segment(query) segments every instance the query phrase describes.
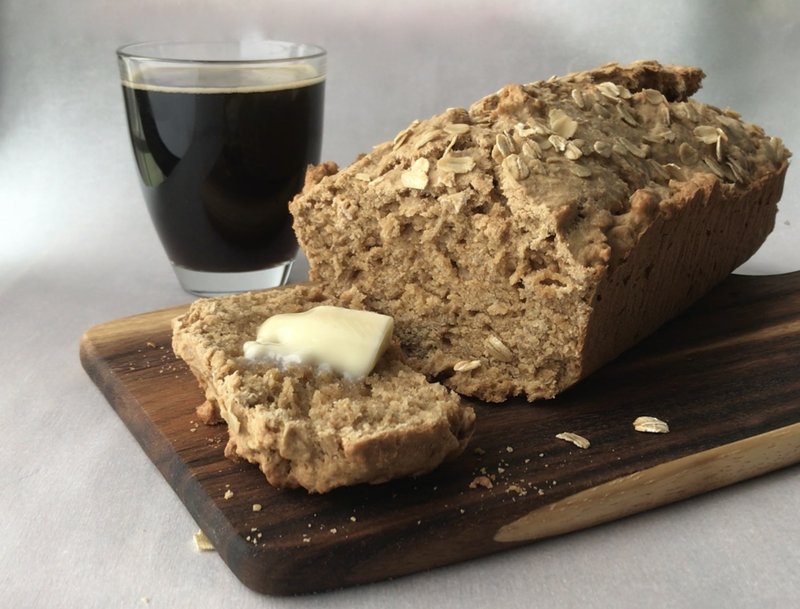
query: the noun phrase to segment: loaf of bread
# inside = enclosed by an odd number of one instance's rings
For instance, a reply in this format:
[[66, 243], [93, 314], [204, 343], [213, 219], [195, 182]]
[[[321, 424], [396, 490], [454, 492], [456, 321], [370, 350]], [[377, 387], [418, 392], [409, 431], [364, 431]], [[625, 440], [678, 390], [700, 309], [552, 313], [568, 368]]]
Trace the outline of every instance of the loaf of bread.
[[349, 306], [346, 300], [332, 299], [316, 286], [296, 285], [266, 291], [195, 301], [186, 314], [173, 321], [173, 350], [185, 361], [204, 389], [207, 401], [202, 411], [206, 420], [221, 417], [228, 425], [229, 440], [224, 453], [256, 463], [272, 485], [280, 487], [303, 487], [313, 492], [325, 492], [335, 487], [363, 483], [379, 483], [397, 477], [424, 473], [464, 450], [474, 427], [474, 412], [451, 391], [408, 367], [396, 342], [382, 355], [371, 374], [362, 380], [347, 380], [338, 374], [309, 365], [279, 365], [274, 362], [253, 360], [243, 357], [243, 344], [254, 339], [261, 323], [276, 314], [302, 312], [318, 305]]
[[691, 304], [754, 253], [772, 229], [790, 155], [781, 142], [727, 108], [723, 110], [691, 99], [705, 75], [698, 69], [645, 61], [626, 66], [608, 64], [598, 69], [525, 85], [510, 85], [464, 109], [451, 109], [427, 120], [415, 121], [391, 142], [383, 143], [342, 171], [329, 162], [310, 170], [304, 190], [290, 205], [296, 233], [309, 261], [312, 280], [364, 307], [394, 316], [401, 344], [413, 366], [462, 394], [496, 402], [519, 394], [530, 400], [553, 397], [623, 351]]

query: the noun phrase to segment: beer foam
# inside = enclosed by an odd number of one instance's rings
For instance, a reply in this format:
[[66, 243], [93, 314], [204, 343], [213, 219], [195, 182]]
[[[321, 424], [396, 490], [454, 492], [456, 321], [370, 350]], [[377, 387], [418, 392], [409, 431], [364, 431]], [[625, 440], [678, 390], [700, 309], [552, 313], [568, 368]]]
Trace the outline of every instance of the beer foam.
[[189, 67], [144, 67], [122, 81], [123, 86], [134, 89], [168, 93], [185, 93], [190, 94], [267, 92], [300, 88], [317, 84], [325, 81], [325, 76], [307, 62], [287, 65], [275, 66], [243, 66], [209, 65]]

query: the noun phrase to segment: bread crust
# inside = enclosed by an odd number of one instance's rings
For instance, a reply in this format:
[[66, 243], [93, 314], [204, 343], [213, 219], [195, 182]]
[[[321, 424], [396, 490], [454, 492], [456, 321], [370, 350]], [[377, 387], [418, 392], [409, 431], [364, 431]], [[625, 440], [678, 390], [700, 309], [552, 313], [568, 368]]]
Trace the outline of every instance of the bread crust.
[[[657, 329], [665, 321], [682, 312], [754, 254], [772, 230], [788, 164], [784, 162], [778, 171], [761, 176], [743, 189], [734, 188], [707, 174], [697, 176], [677, 192], [669, 203], [679, 211], [658, 216], [642, 235], [626, 259], [603, 273], [592, 302], [592, 311], [583, 341], [581, 369], [577, 380], [586, 376]], [[713, 256], [708, 264], [699, 265], [695, 262], [709, 256], [711, 251]]]

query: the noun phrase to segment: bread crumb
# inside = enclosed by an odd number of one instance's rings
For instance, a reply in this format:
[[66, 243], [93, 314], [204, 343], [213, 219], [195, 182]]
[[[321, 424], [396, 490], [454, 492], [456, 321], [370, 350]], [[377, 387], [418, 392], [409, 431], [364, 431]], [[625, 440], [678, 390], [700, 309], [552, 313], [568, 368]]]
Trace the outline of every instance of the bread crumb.
[[506, 492], [513, 492], [521, 496], [523, 496], [527, 495], [527, 490], [523, 488], [516, 484], [512, 484], [507, 487]]
[[233, 490], [232, 492], [229, 488], [228, 490], [226, 490], [223, 496], [225, 500], [227, 500], [231, 499], [234, 495]]
[[252, 511], [255, 512], [260, 512], [262, 509], [262, 505], [258, 503], [254, 503], [252, 506]]
[[491, 489], [493, 488], [493, 484], [491, 480], [486, 475], [482, 475], [474, 478], [469, 484], [469, 488], [473, 489], [479, 487], [479, 486], [484, 488]]
[[202, 530], [198, 530], [193, 536], [193, 538], [197, 551], [214, 551], [215, 549], [213, 545], [209, 539]]

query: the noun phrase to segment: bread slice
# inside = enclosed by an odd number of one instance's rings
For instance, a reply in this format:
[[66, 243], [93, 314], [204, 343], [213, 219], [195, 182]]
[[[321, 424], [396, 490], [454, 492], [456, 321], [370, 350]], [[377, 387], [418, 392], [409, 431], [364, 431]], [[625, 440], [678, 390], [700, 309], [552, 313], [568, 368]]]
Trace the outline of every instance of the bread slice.
[[415, 121], [391, 142], [383, 143], [340, 172], [334, 164], [321, 165], [309, 173], [305, 189], [291, 204], [295, 230], [310, 263], [310, 278], [368, 308], [395, 316], [396, 330], [413, 366], [463, 394], [497, 402], [518, 394], [530, 400], [552, 397], [619, 354], [691, 304], [755, 252], [772, 228], [790, 155], [778, 139], [741, 120], [738, 114], [690, 99], [704, 78], [701, 70], [646, 61], [626, 66], [612, 65], [525, 85], [510, 85], [464, 109], [450, 109], [425, 121]]
[[259, 325], [273, 314], [299, 312], [321, 304], [345, 306], [351, 303], [326, 296], [317, 286], [296, 285], [268, 291], [195, 301], [186, 314], [173, 321], [173, 349], [187, 363], [206, 393], [205, 418], [218, 414], [227, 424], [229, 433], [226, 455], [257, 463], [272, 485], [280, 487], [302, 487], [319, 494], [339, 486], [383, 482], [392, 478], [424, 473], [464, 450], [474, 427], [474, 413], [458, 396], [438, 383], [429, 383], [424, 376], [408, 367], [397, 344], [390, 347], [364, 381], [349, 381], [331, 372], [325, 372], [306, 365], [291, 365], [283, 369], [268, 362], [244, 359], [243, 343], [254, 339]]

